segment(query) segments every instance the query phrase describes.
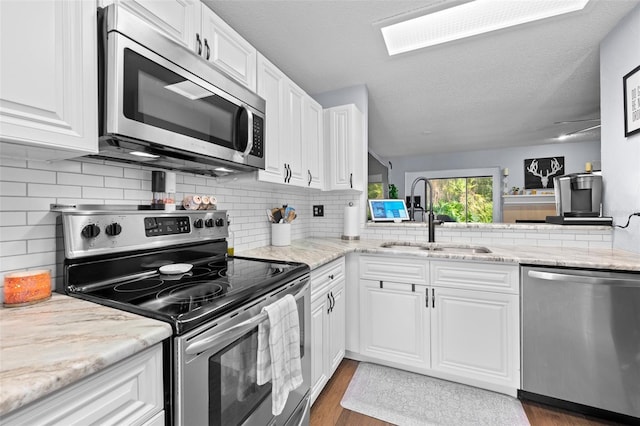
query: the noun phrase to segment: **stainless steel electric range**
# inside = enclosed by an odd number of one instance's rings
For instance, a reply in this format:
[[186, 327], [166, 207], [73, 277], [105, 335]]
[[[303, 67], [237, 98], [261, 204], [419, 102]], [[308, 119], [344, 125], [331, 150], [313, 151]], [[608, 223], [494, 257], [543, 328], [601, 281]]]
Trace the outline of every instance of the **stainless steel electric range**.
[[[174, 336], [165, 345], [165, 392], [167, 424], [184, 425], [296, 425], [308, 423], [310, 376], [310, 306], [309, 267], [304, 264], [227, 256], [228, 222], [226, 212], [215, 210], [178, 211], [149, 210], [120, 206], [74, 206], [74, 208], [57, 208], [61, 212], [65, 252], [64, 279], [57, 287], [58, 292], [167, 322], [173, 326]], [[300, 324], [303, 385], [290, 394], [284, 412], [278, 416], [271, 415], [271, 384], [256, 385], [257, 326], [267, 318], [261, 308], [293, 293], [297, 301]]]

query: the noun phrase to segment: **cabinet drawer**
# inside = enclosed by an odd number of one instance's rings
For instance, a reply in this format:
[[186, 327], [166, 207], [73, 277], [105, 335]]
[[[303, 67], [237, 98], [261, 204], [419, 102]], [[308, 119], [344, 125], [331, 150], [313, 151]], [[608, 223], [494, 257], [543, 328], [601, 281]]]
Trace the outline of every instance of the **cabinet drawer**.
[[318, 294], [326, 290], [327, 286], [334, 282], [338, 281], [340, 279], [344, 279], [345, 271], [345, 261], [344, 256], [311, 271], [310, 275], [311, 279], [311, 288], [312, 300]]
[[447, 261], [432, 261], [430, 267], [431, 286], [450, 287], [515, 293], [519, 293], [519, 270], [517, 265], [507, 265], [496, 263], [482, 263]]
[[424, 259], [414, 259], [398, 257], [393, 257], [361, 256], [359, 264], [359, 268], [360, 278], [378, 281], [391, 281], [404, 283], [423, 284], [427, 284], [429, 265], [428, 261]]

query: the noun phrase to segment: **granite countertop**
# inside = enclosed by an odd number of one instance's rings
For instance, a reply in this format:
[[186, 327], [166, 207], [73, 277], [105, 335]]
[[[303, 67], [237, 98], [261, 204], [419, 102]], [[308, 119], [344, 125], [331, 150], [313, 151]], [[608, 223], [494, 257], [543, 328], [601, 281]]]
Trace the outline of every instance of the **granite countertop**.
[[[564, 248], [506, 245], [483, 245], [491, 250], [491, 253], [457, 253], [420, 250], [410, 251], [406, 250], [380, 247], [384, 240], [362, 240], [348, 241], [335, 238], [309, 238], [311, 239], [294, 240], [290, 246], [282, 247], [267, 246], [235, 253], [239, 256], [255, 257], [269, 259], [302, 262], [307, 264], [313, 269], [351, 252], [377, 254], [415, 256], [433, 259], [450, 259], [538, 265], [617, 270], [624, 271], [640, 271], [640, 254], [620, 250], [608, 249]], [[446, 245], [455, 245], [455, 243], [442, 243]]]
[[169, 324], [63, 295], [54, 293], [49, 300], [29, 306], [0, 309], [0, 416], [5, 414], [103, 369], [161, 341], [172, 335], [172, 330]]

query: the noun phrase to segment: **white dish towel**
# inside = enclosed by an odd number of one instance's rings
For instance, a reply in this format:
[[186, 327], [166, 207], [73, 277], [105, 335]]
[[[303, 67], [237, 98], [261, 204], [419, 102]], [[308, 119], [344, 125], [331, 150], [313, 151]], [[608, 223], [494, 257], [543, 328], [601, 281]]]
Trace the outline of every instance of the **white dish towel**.
[[276, 302], [263, 308], [262, 312], [266, 312], [269, 318], [259, 324], [258, 329], [257, 378], [257, 384], [262, 385], [272, 380], [272, 415], [279, 415], [284, 408], [290, 391], [294, 390], [301, 385], [303, 381], [301, 368], [300, 351], [300, 337], [297, 305], [293, 295], [287, 295]]

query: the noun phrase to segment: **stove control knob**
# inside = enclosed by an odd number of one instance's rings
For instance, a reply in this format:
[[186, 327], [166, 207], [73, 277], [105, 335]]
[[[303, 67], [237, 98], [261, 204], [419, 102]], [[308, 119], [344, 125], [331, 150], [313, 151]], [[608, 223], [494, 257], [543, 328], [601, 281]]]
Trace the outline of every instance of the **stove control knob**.
[[115, 236], [119, 235], [122, 231], [122, 229], [121, 225], [115, 222], [106, 226], [105, 231], [107, 235], [111, 236]]
[[215, 226], [221, 227], [219, 226], [224, 226], [225, 222], [223, 218], [217, 218], [215, 222]]
[[94, 224], [88, 224], [90, 225], [86, 225], [82, 230], [81, 233], [83, 237], [88, 239], [97, 237], [100, 233], [100, 229], [98, 225]]
[[205, 222], [205, 226], [208, 227], [213, 227], [214, 225], [213, 219], [206, 219]]
[[196, 219], [194, 222], [194, 227], [197, 228], [202, 228], [203, 226], [203, 220], [201, 219]]

